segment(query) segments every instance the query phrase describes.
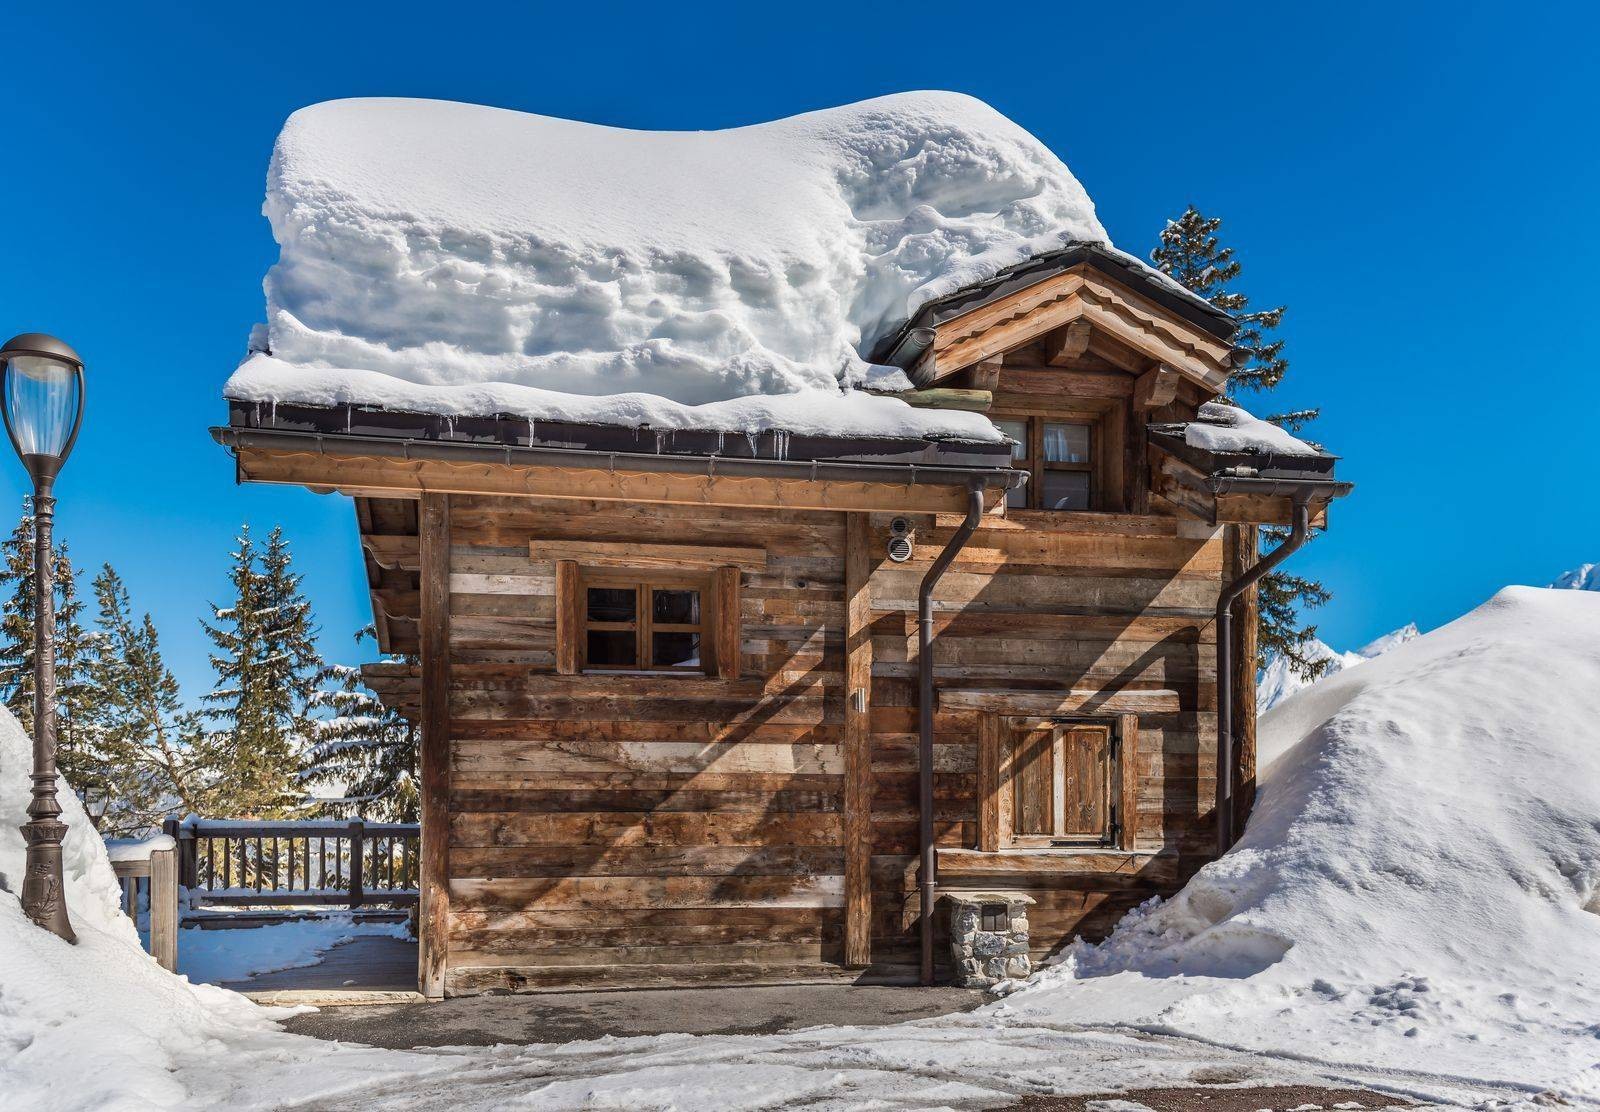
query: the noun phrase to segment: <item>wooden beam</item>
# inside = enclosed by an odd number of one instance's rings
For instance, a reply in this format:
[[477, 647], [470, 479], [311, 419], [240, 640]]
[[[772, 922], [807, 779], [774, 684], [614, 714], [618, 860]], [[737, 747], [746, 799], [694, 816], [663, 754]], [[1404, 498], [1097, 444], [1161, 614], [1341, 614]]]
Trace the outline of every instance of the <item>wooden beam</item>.
[[[816, 480], [781, 477], [716, 476], [506, 463], [466, 463], [428, 459], [398, 460], [330, 450], [323, 453], [251, 447], [236, 450], [239, 473], [245, 481], [325, 488], [356, 496], [415, 499], [427, 492], [502, 495], [803, 510], [916, 512], [962, 512], [966, 503], [965, 487], [910, 482], [900, 483], [851, 480]], [[1004, 496], [996, 488], [987, 495], [993, 504]]]
[[1133, 401], [1136, 408], [1143, 410], [1168, 405], [1175, 399], [1182, 377], [1178, 372], [1170, 367], [1158, 364], [1139, 376], [1134, 383]]
[[987, 411], [993, 403], [992, 391], [980, 389], [932, 388], [900, 392], [890, 395], [904, 401], [912, 407], [982, 412]]
[[872, 788], [870, 707], [872, 663], [871, 534], [868, 514], [845, 515], [845, 701], [843, 742], [845, 762], [844, 793], [845, 889], [845, 965], [855, 969], [871, 964], [871, 824]]
[[1119, 765], [1118, 774], [1119, 796], [1118, 812], [1119, 824], [1119, 849], [1132, 852], [1137, 846], [1139, 783], [1138, 771], [1139, 721], [1137, 714], [1125, 713], [1119, 716]]
[[426, 997], [436, 999], [444, 997], [449, 925], [449, 789], [450, 767], [449, 704], [450, 675], [449, 644], [450, 507], [447, 495], [431, 494], [423, 496], [420, 517], [421, 595], [421, 677], [422, 699], [420, 751], [421, 791], [419, 945], [419, 989]]
[[415, 572], [420, 569], [419, 541], [415, 535], [385, 535], [364, 533], [361, 538], [362, 545], [373, 561], [382, 568]]
[[713, 647], [713, 657], [717, 676], [723, 679], [734, 680], [740, 679], [742, 664], [741, 570], [736, 566], [724, 566], [717, 569], [715, 577], [715, 643]]
[[1014, 689], [943, 689], [936, 694], [940, 711], [963, 710], [987, 711], [1008, 715], [1045, 716], [1097, 713], [1135, 713], [1168, 714], [1182, 710], [1178, 691], [1169, 689], [1129, 690], [1078, 689], [1067, 691], [1045, 691]]
[[[1241, 834], [1253, 806], [1256, 790], [1257, 744], [1256, 683], [1258, 642], [1259, 588], [1252, 585], [1234, 603], [1233, 640], [1233, 730], [1235, 741], [1235, 839]], [[1259, 561], [1258, 526], [1240, 524], [1229, 531], [1233, 534], [1227, 576], [1230, 581], [1244, 574]]]
[[1047, 364], [1059, 366], [1064, 365], [1082, 356], [1088, 349], [1092, 328], [1088, 321], [1078, 320], [1070, 323], [1063, 328], [1046, 336], [1042, 342]]
[[[572, 560], [558, 560], [555, 565], [556, 621], [556, 672], [562, 675], [576, 675], [579, 671], [578, 639], [582, 625], [582, 612], [583, 602], [579, 588], [579, 564]], [[539, 549], [535, 541], [535, 553]]]
[[997, 389], [1003, 364], [1000, 359], [981, 361], [974, 366], [969, 373], [971, 389], [992, 392]]
[[980, 715], [978, 725], [977, 781], [978, 795], [978, 850], [988, 852], [999, 851], [1001, 844], [1001, 789], [1000, 776], [1004, 729], [1002, 718], [998, 714], [987, 713]]
[[587, 565], [618, 566], [647, 570], [666, 569], [731, 567], [746, 571], [763, 571], [767, 565], [767, 554], [764, 548], [699, 545], [537, 539], [530, 542], [530, 555], [537, 560], [578, 561]]

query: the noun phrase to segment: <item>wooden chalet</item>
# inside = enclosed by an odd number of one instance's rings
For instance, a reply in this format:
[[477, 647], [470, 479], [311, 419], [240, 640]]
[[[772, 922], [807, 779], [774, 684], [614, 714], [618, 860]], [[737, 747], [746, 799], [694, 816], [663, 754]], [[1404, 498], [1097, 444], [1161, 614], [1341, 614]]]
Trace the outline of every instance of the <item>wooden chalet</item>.
[[850, 977], [910, 980], [944, 971], [938, 893], [998, 889], [1026, 895], [1033, 956], [1103, 932], [1133, 904], [1181, 885], [1243, 822], [1254, 778], [1254, 593], [1248, 588], [1259, 525], [1320, 526], [1339, 484], [1331, 455], [1206, 451], [1185, 434], [1228, 380], [1234, 322], [1113, 251], [1077, 244], [927, 306], [872, 358], [907, 369], [913, 404], [982, 409], [1015, 443], [699, 434], [500, 418], [463, 420], [348, 406], [326, 409], [235, 402], [215, 438], [234, 452], [240, 481], [297, 485], [352, 496], [381, 650], [420, 661], [367, 666], [368, 684], [421, 724], [422, 836], [421, 988], [430, 996], [599, 984], [641, 985]]

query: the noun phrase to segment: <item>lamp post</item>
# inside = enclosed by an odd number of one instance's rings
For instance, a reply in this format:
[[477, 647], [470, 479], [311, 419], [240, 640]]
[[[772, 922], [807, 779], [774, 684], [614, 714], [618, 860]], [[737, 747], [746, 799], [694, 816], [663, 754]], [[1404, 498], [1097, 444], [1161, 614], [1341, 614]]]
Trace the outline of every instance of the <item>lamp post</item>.
[[84, 395], [83, 362], [70, 346], [55, 338], [41, 333], [23, 333], [0, 347], [0, 409], [8, 436], [34, 483], [35, 652], [33, 782], [28, 822], [21, 828], [27, 845], [22, 900], [24, 911], [36, 924], [73, 943], [76, 939], [67, 914], [62, 869], [62, 842], [66, 833], [57, 796], [53, 570], [52, 565], [53, 483], [76, 438], [82, 415]]

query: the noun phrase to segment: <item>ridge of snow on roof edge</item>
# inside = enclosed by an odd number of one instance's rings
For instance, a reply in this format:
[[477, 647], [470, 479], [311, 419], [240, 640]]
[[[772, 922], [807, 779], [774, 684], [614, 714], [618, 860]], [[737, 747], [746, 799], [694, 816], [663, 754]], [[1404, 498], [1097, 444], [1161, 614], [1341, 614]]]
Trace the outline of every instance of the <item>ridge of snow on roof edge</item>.
[[[634, 402], [599, 403], [602, 397], [649, 396], [687, 408], [743, 400], [744, 419], [775, 428], [802, 409], [814, 420], [836, 420], [843, 403], [862, 411], [850, 425], [865, 433], [911, 435], [998, 440], [986, 417], [922, 410], [856, 392], [858, 387], [905, 389], [904, 377], [860, 356], [927, 303], [1068, 243], [1111, 244], [1087, 194], [1064, 164], [1036, 138], [980, 101], [958, 93], [905, 93], [723, 131], [641, 132], [440, 100], [358, 99], [315, 104], [292, 115], [275, 147], [264, 208], [281, 251], [266, 280], [268, 321], [224, 393], [232, 399], [324, 405], [323, 399], [459, 414], [514, 393], [508, 414], [614, 423]], [[797, 395], [817, 403], [762, 406], [749, 399]], [[677, 412], [674, 423], [705, 417]]]

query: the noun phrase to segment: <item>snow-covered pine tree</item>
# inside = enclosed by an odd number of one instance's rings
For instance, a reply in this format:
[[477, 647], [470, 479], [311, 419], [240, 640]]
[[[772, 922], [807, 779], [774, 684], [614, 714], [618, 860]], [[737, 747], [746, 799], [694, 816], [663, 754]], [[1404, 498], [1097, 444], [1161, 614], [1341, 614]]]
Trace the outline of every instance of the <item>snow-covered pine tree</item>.
[[170, 813], [206, 813], [204, 747], [195, 743], [200, 732], [198, 714], [183, 710], [177, 681], [162, 660], [157, 633], [149, 613], [134, 621], [126, 584], [108, 563], [92, 582], [98, 606], [96, 655], [91, 670], [94, 684], [100, 690], [101, 746], [117, 771], [113, 802], [101, 825], [102, 832], [124, 836], [149, 831]]
[[215, 649], [210, 657], [218, 686], [204, 698], [214, 725], [205, 740], [214, 764], [213, 811], [224, 810], [232, 817], [276, 818], [297, 815], [305, 808], [299, 778], [309, 726], [309, 705], [321, 664], [315, 649], [316, 629], [280, 529], [272, 530], [265, 550], [258, 551], [247, 526], [241, 531], [229, 578], [235, 594], [231, 606], [213, 608], [214, 622], [201, 622]]
[[[78, 597], [76, 578], [66, 546], [58, 543], [52, 556], [55, 596], [55, 652], [58, 767], [83, 800], [91, 816], [100, 815], [110, 797], [110, 769], [105, 755], [99, 751], [96, 723], [98, 693], [87, 675], [94, 650], [94, 636], [82, 627], [83, 601]], [[0, 605], [0, 701], [16, 715], [26, 732], [32, 733], [35, 656], [34, 516], [31, 496], [24, 498], [22, 516], [12, 535], [0, 544], [0, 591], [6, 595]]]
[[[359, 669], [331, 663], [324, 667], [314, 705], [328, 714], [315, 725], [315, 741], [308, 755], [305, 777], [308, 788], [339, 788], [339, 796], [322, 798], [321, 809], [332, 818], [363, 817], [380, 821], [417, 822], [420, 810], [417, 770], [417, 731], [414, 724], [381, 703], [375, 694], [362, 682]], [[377, 635], [370, 625], [356, 634], [357, 644]], [[394, 657], [395, 662], [417, 663], [415, 657]]]
[[[1205, 216], [1190, 204], [1177, 220], [1169, 221], [1150, 257], [1159, 269], [1240, 322], [1233, 343], [1250, 357], [1230, 373], [1228, 401], [1238, 403], [1240, 391], [1265, 392], [1278, 387], [1288, 370], [1283, 338], [1270, 336], [1282, 323], [1285, 306], [1250, 311], [1248, 298], [1232, 286], [1243, 269], [1232, 248], [1222, 245], [1217, 235], [1222, 219]], [[1327, 667], [1327, 661], [1310, 657], [1300, 647], [1316, 635], [1316, 625], [1301, 624], [1304, 611], [1323, 605], [1331, 595], [1319, 582], [1282, 572], [1266, 575], [1259, 590], [1259, 664], [1270, 656], [1281, 656], [1302, 677], [1315, 680]], [[1269, 414], [1266, 419], [1295, 431], [1319, 415], [1315, 408]], [[1266, 526], [1258, 532], [1263, 547], [1274, 547], [1287, 535], [1285, 530]]]

